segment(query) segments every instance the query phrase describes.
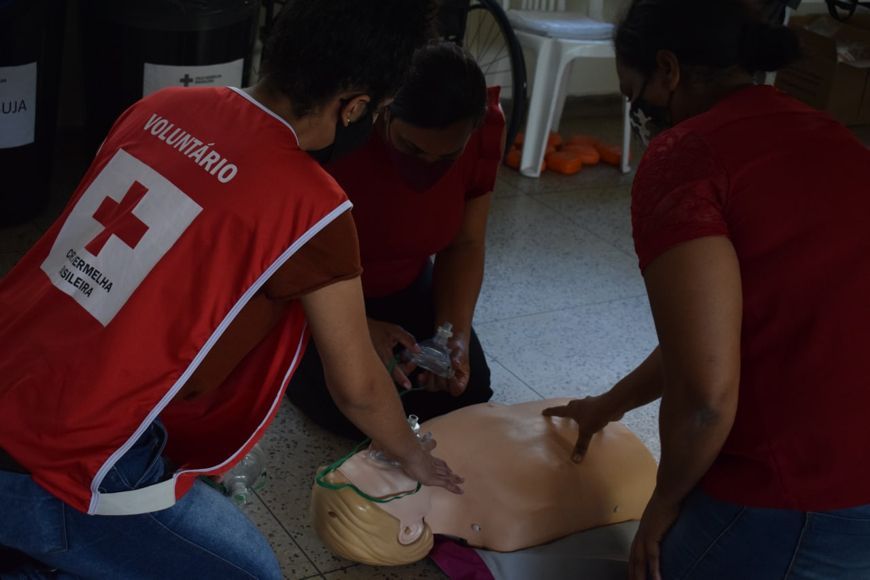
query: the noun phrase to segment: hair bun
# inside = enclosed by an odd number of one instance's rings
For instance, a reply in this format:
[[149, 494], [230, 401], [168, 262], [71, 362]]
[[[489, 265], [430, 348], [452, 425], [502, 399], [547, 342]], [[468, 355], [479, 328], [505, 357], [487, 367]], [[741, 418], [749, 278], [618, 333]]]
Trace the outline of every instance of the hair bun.
[[740, 48], [740, 65], [752, 72], [761, 71], [769, 72], [778, 70], [796, 60], [800, 55], [800, 45], [798, 37], [793, 30], [783, 26], [774, 26], [761, 22], [755, 22], [746, 25], [743, 31]]

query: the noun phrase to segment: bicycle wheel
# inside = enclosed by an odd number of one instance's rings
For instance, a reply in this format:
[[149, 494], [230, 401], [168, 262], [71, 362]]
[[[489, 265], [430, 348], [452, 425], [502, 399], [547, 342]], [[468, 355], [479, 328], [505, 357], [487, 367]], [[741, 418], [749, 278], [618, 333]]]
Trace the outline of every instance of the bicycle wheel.
[[488, 86], [500, 86], [502, 104], [505, 114], [507, 129], [506, 154], [509, 150], [524, 120], [527, 107], [527, 84], [525, 64], [521, 48], [502, 8], [492, 0], [476, 0], [469, 6], [463, 42], [464, 47], [475, 59], [484, 73]]

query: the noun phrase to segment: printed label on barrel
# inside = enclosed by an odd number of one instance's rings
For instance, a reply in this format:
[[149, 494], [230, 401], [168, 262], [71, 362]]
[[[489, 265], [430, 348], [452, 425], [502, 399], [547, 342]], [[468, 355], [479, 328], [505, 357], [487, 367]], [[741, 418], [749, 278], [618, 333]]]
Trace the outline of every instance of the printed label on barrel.
[[0, 149], [18, 147], [33, 143], [35, 139], [37, 73], [37, 62], [16, 66], [0, 67]]
[[244, 63], [243, 58], [229, 62], [220, 64], [200, 66], [180, 66], [145, 63], [143, 77], [143, 97], [161, 89], [169, 87], [215, 86], [242, 86]]

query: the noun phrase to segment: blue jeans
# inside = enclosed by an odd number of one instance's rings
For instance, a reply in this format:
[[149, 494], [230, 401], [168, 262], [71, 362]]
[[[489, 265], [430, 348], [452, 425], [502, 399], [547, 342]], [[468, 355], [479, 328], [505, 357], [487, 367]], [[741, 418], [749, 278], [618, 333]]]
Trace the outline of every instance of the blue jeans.
[[[20, 551], [56, 570], [50, 577], [63, 578], [123, 578], [127, 580], [162, 578], [281, 579], [282, 575], [274, 554], [267, 540], [230, 500], [200, 481], [171, 508], [153, 513], [131, 516], [93, 516], [84, 514], [60, 501], [35, 484], [29, 475], [0, 471], [0, 545]], [[126, 491], [156, 483], [164, 479], [165, 464], [162, 455], [167, 433], [159, 423], [154, 423], [107, 475], [101, 487], [104, 492]], [[38, 570], [28, 569], [8, 578], [45, 578]]]
[[826, 512], [802, 512], [787, 510], [751, 508], [716, 500], [696, 489], [687, 499], [677, 521], [662, 543], [661, 568], [664, 580], [870, 580], [870, 505]]

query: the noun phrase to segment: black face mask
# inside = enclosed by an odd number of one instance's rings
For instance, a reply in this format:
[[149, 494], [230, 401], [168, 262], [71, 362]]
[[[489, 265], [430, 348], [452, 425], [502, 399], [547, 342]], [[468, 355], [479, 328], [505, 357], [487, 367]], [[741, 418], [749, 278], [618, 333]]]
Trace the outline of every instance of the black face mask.
[[[373, 125], [373, 115], [371, 108], [367, 106], [366, 113], [358, 120], [345, 126], [340, 118], [336, 124], [335, 138], [332, 144], [322, 149], [308, 151], [309, 155], [322, 165], [330, 163], [360, 147], [365, 144], [371, 133]], [[342, 101], [343, 108], [348, 101]]]
[[650, 141], [655, 137], [673, 126], [670, 111], [671, 101], [674, 93], [670, 94], [667, 106], [660, 106], [652, 105], [643, 98], [648, 82], [648, 78], [644, 83], [638, 97], [632, 102], [630, 112], [630, 120], [633, 132], [644, 146], [648, 146]]

